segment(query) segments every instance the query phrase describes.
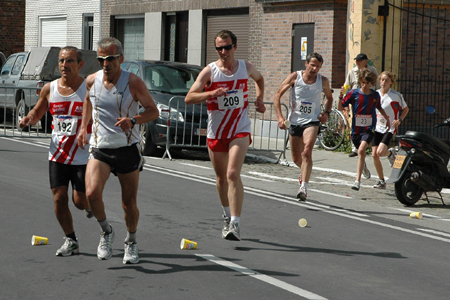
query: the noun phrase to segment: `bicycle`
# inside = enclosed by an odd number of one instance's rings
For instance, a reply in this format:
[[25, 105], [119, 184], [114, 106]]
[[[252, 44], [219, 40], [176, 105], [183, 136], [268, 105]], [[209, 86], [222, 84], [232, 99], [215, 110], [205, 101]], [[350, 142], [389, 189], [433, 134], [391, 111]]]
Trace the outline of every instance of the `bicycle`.
[[[327, 122], [320, 124], [320, 132], [318, 136], [318, 140], [320, 144], [325, 150], [331, 151], [335, 150], [341, 146], [345, 138], [345, 131], [347, 127], [347, 123], [346, 119], [342, 113], [338, 110], [333, 107], [329, 114]], [[322, 98], [325, 99], [325, 94]]]

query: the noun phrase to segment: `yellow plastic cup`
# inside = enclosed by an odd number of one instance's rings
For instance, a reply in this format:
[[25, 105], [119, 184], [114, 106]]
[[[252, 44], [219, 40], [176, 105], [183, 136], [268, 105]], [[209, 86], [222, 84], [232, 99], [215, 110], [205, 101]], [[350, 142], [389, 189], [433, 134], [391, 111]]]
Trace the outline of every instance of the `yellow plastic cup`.
[[303, 218], [299, 219], [298, 223], [300, 227], [306, 227], [307, 225], [307, 220]]
[[189, 250], [196, 249], [197, 247], [197, 242], [196, 242], [186, 239], [183, 238], [181, 241], [180, 246], [181, 249]]
[[410, 214], [410, 218], [417, 219], [421, 219], [422, 217], [422, 213], [420, 212], [414, 212]]
[[31, 240], [31, 244], [34, 245], [46, 245], [48, 242], [48, 238], [46, 237], [39, 236], [33, 235]]
[[289, 128], [291, 125], [291, 124], [289, 120], [285, 120], [284, 123], [284, 125], [287, 127], [285, 128]]

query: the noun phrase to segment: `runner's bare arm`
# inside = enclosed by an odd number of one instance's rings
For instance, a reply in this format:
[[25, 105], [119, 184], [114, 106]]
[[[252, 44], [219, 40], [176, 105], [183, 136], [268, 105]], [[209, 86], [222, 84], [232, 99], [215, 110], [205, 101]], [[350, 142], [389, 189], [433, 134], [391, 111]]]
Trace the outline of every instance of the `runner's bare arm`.
[[211, 68], [207, 65], [200, 73], [185, 98], [185, 102], [188, 104], [197, 104], [205, 101], [212, 97], [227, 96], [227, 89], [223, 88], [219, 88], [211, 91], [205, 92], [204, 89], [210, 82], [211, 78]]
[[266, 109], [264, 103], [263, 104], [264, 98], [264, 78], [260, 72], [258, 71], [254, 65], [246, 61], [246, 65], [248, 74], [255, 82], [256, 96], [255, 106], [257, 107], [256, 110], [261, 113], [264, 113]]
[[[333, 103], [332, 90], [331, 92], [330, 84], [328, 78], [327, 78], [323, 76], [322, 79], [322, 89], [326, 99], [324, 105], [325, 112], [326, 111], [331, 112]], [[318, 118], [320, 122], [324, 123], [328, 120], [329, 114], [325, 113], [321, 113]]]
[[285, 118], [282, 113], [281, 108], [281, 98], [287, 90], [293, 86], [297, 77], [297, 72], [292, 72], [284, 79], [274, 96], [274, 107], [277, 115], [278, 125], [280, 129], [286, 129], [286, 127], [284, 123], [285, 119]]
[[37, 103], [34, 107], [34, 108], [30, 110], [26, 116], [22, 118], [19, 124], [20, 128], [23, 128], [30, 125], [35, 125], [43, 116], [47, 111], [48, 109], [50, 90], [50, 83], [46, 83], [40, 92], [40, 96]]
[[90, 101], [89, 92], [91, 88], [95, 81], [95, 79], [96, 73], [89, 75], [86, 79], [86, 86], [87, 92], [83, 103], [82, 122], [80, 128], [79, 133], [77, 137], [77, 142], [78, 146], [84, 149], [84, 146], [88, 144], [89, 142], [87, 139], [87, 128], [88, 124], [90, 124], [92, 116], [92, 105]]

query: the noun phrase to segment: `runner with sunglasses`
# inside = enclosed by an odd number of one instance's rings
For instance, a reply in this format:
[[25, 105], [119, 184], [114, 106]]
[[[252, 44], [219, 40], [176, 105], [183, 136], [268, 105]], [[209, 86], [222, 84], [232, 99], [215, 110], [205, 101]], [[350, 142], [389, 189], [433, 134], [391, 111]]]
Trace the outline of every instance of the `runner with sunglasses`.
[[[125, 239], [123, 263], [139, 263], [139, 258], [136, 237], [137, 226], [139, 218], [139, 211], [137, 207], [137, 193], [139, 178], [139, 170], [142, 166], [143, 162], [138, 146], [140, 138], [139, 131], [137, 124], [146, 123], [158, 118], [159, 113], [153, 100], [145, 84], [137, 75], [121, 69], [121, 64], [124, 60], [122, 44], [116, 38], [108, 37], [98, 41], [97, 58], [101, 66], [102, 70], [88, 76], [86, 80], [87, 92], [84, 102], [81, 128], [78, 137], [78, 145], [83, 148], [88, 144], [87, 127], [92, 122], [92, 134], [90, 140], [90, 155], [86, 170], [86, 194], [92, 209], [92, 211], [102, 230], [97, 253], [98, 259], [103, 260], [109, 259], [112, 255], [112, 243], [115, 237], [114, 231], [107, 220], [102, 194], [105, 185], [111, 173], [118, 177], [122, 191], [122, 206], [124, 210], [127, 235]], [[146, 110], [139, 114], [139, 104]]]
[[207, 134], [209, 155], [216, 174], [216, 187], [223, 210], [225, 224], [222, 231], [222, 238], [240, 241], [240, 219], [244, 197], [244, 190], [240, 175], [248, 147], [251, 142], [251, 123], [248, 113], [249, 106], [248, 93], [248, 76], [255, 80], [256, 96], [256, 111], [263, 113], [266, 109], [263, 103], [264, 89], [264, 78], [256, 68], [249, 62], [235, 59], [234, 55], [237, 48], [237, 38], [231, 31], [223, 30], [218, 33], [214, 40], [216, 49], [219, 59], [211, 63], [203, 69], [192, 86], [185, 99], [187, 104], [198, 104], [206, 101], [208, 109], [208, 125]]

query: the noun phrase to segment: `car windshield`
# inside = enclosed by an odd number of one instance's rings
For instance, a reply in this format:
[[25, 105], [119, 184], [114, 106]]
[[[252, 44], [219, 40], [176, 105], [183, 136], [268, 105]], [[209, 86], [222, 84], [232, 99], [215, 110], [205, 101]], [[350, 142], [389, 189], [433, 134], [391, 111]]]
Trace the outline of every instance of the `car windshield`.
[[181, 94], [185, 96], [201, 71], [201, 69], [197, 68], [163, 65], [149, 65], [144, 67], [144, 81], [148, 89], [152, 91], [157, 91], [174, 94]]

